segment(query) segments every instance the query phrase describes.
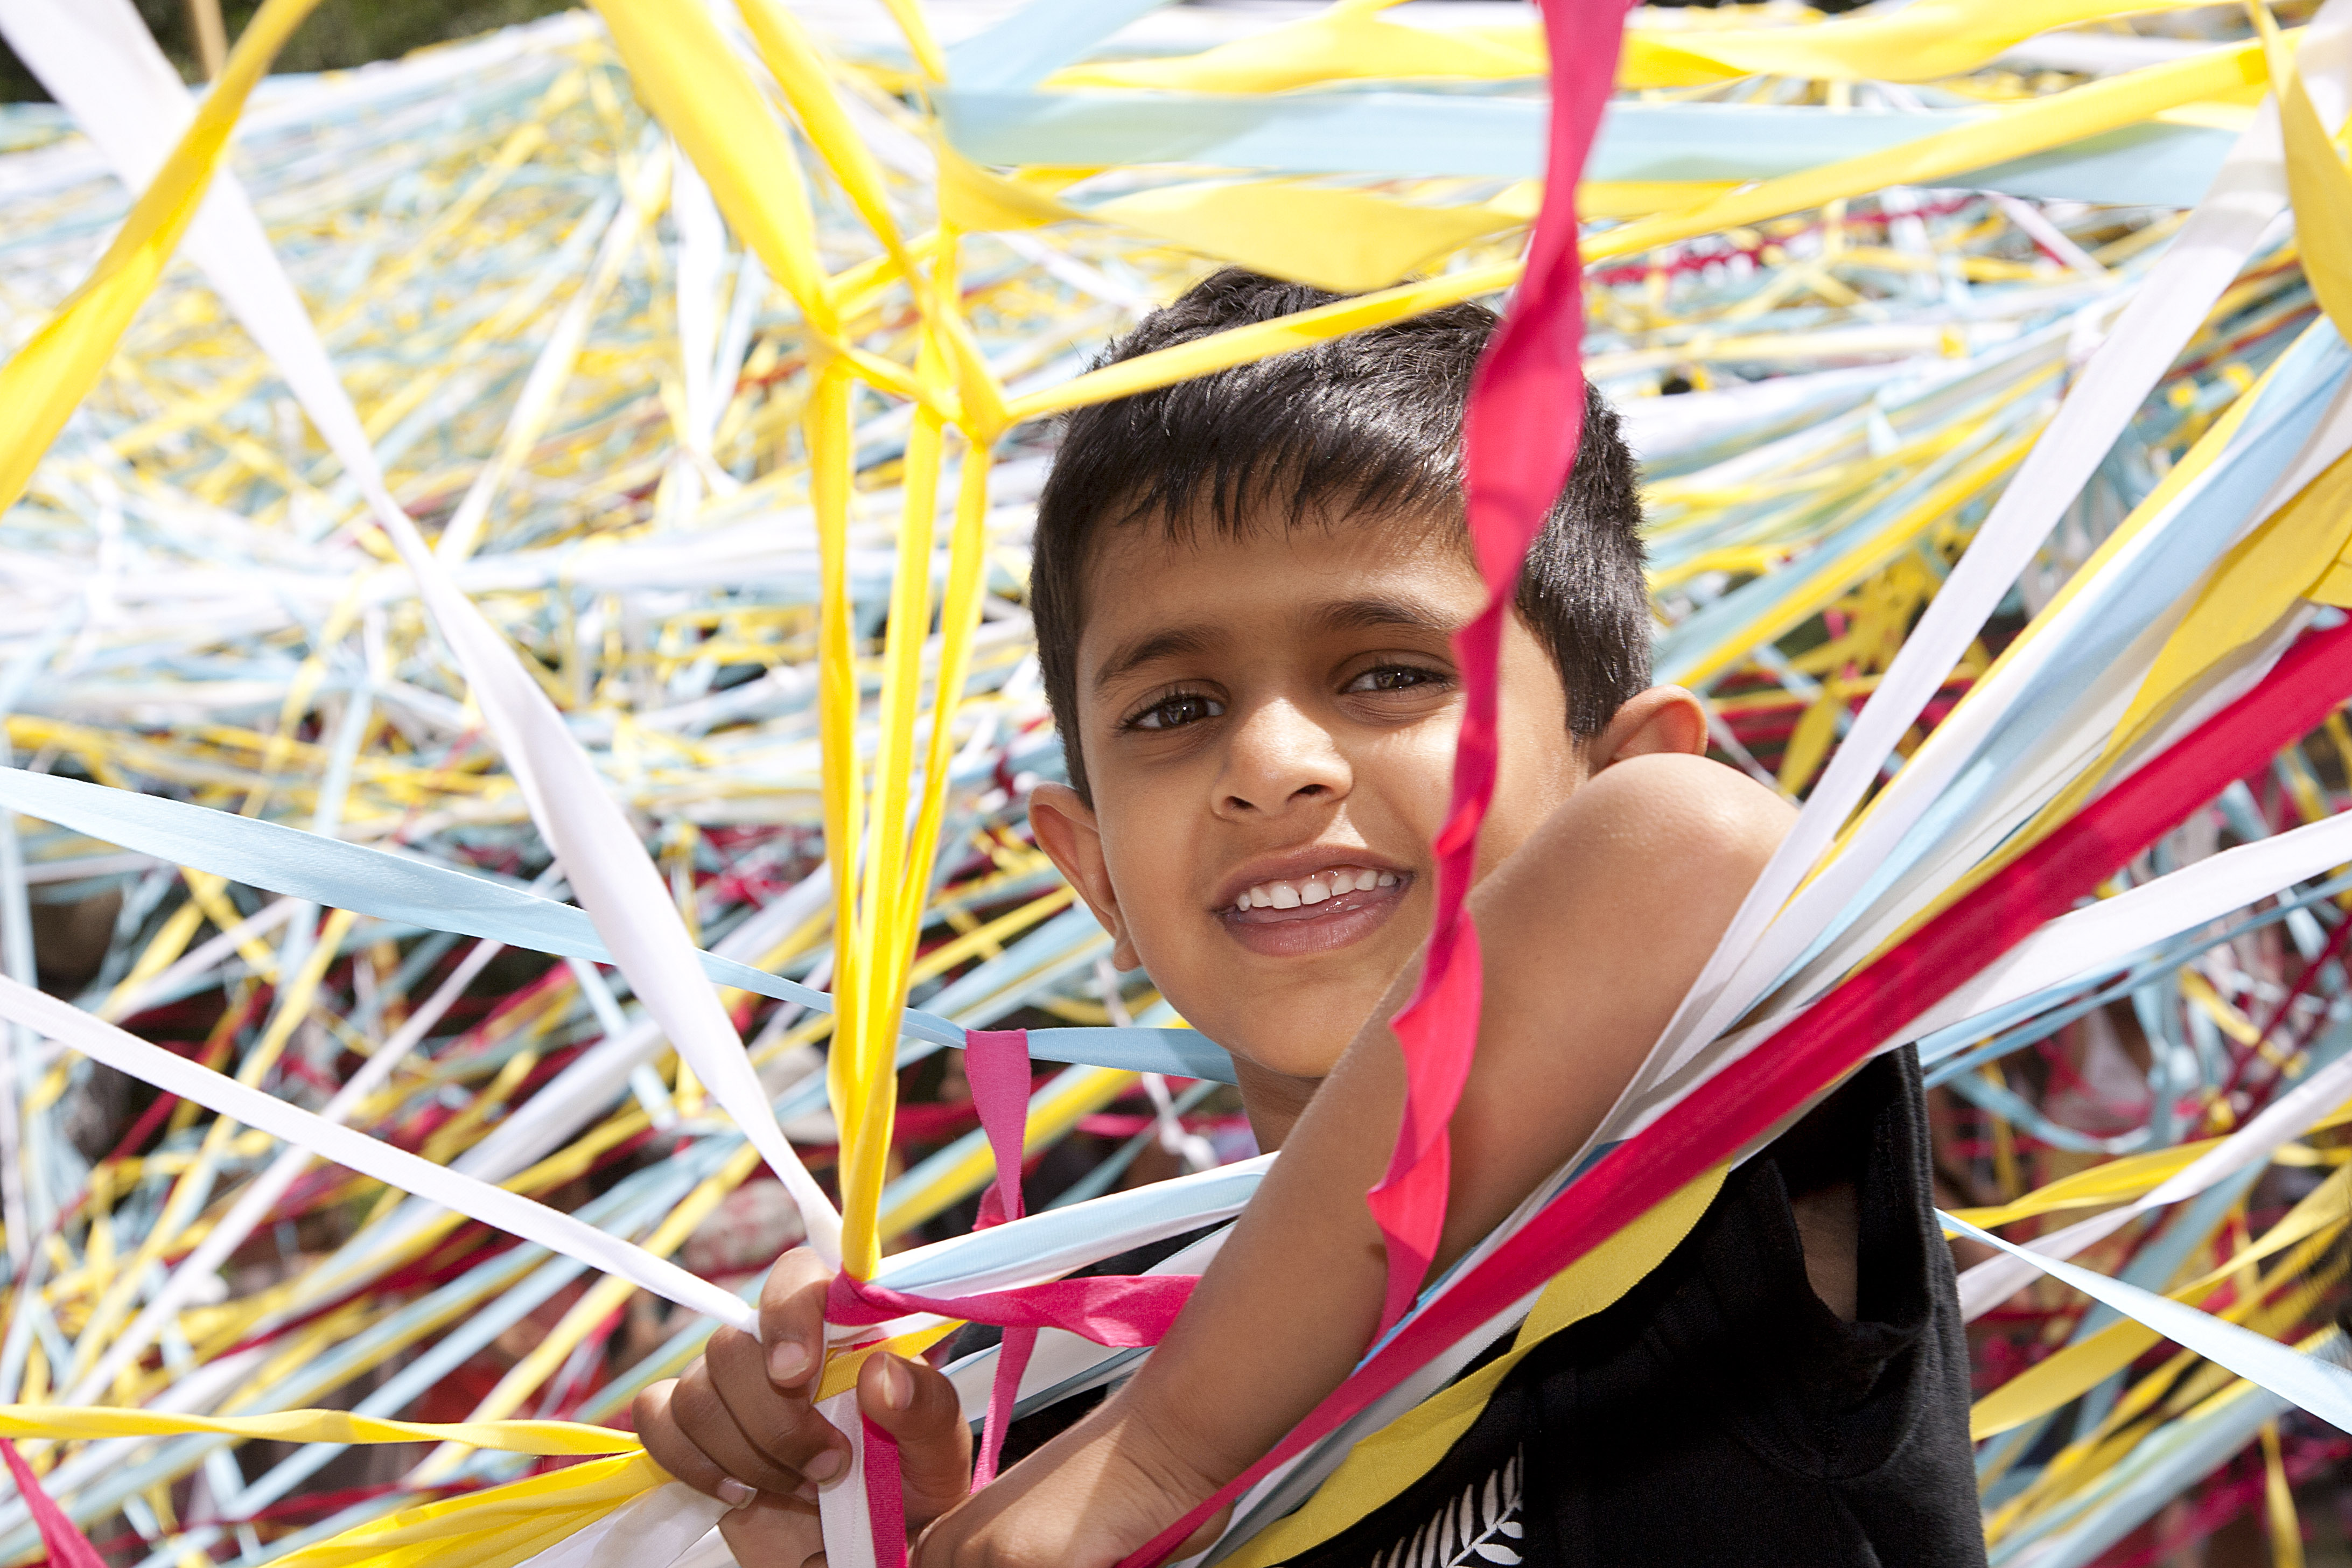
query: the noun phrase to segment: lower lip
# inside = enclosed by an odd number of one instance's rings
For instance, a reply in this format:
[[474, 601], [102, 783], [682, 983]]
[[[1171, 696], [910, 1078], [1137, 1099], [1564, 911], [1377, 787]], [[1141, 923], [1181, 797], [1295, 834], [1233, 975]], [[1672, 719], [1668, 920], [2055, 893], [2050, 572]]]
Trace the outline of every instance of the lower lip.
[[1297, 956], [1336, 950], [1363, 939], [1392, 917], [1412, 884], [1412, 878], [1401, 875], [1393, 884], [1339, 894], [1319, 902], [1290, 908], [1223, 909], [1216, 914], [1234, 939], [1251, 952], [1272, 957]]

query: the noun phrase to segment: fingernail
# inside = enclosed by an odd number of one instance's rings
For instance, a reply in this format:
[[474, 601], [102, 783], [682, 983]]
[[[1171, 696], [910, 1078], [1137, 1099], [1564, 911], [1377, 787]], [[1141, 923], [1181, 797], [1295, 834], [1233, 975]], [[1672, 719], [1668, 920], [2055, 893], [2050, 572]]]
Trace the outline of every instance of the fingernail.
[[758, 1494], [753, 1488], [735, 1478], [730, 1477], [720, 1480], [716, 1489], [717, 1497], [731, 1510], [740, 1510], [749, 1506], [755, 1500]]
[[911, 1370], [896, 1356], [886, 1353], [881, 1357], [883, 1364], [880, 1374], [882, 1400], [891, 1410], [903, 1411], [910, 1405], [915, 1392]]
[[767, 1360], [772, 1380], [781, 1385], [790, 1385], [802, 1380], [809, 1370], [811, 1359], [805, 1348], [796, 1342], [783, 1341], [770, 1348]]
[[803, 1474], [808, 1480], [821, 1485], [837, 1479], [846, 1468], [849, 1458], [844, 1451], [836, 1448], [827, 1448], [815, 1455], [802, 1467]]
[[819, 1501], [819, 1493], [814, 1482], [803, 1479], [793, 1490], [791, 1495], [798, 1500], [813, 1503]]

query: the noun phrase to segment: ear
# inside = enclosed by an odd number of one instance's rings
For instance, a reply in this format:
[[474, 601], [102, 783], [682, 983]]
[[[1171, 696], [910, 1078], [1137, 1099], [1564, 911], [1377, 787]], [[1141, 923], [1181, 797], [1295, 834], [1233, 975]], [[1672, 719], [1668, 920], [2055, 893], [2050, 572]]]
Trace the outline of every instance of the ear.
[[1095, 812], [1074, 789], [1061, 784], [1041, 783], [1034, 787], [1029, 801], [1029, 816], [1036, 841], [1114, 940], [1113, 964], [1123, 972], [1141, 966], [1123, 921], [1103, 849], [1101, 833]]
[[1654, 753], [1704, 755], [1709, 740], [1704, 707], [1693, 694], [1680, 687], [1658, 686], [1648, 689], [1624, 702], [1591, 745], [1591, 772], [1629, 757]]

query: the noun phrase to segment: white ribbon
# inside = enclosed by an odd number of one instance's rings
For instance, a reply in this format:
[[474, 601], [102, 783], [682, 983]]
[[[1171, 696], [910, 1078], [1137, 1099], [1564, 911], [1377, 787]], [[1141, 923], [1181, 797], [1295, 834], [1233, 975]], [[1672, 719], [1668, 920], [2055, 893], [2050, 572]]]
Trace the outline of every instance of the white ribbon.
[[570, 1215], [340, 1125], [131, 1036], [66, 1003], [0, 975], [0, 1017], [26, 1025], [86, 1056], [216, 1112], [436, 1204], [621, 1278], [677, 1304], [757, 1336], [759, 1314], [750, 1303], [668, 1261]]
[[[672, 1044], [767, 1160], [800, 1208], [812, 1246], [830, 1262], [839, 1258], [839, 1215], [789, 1146], [636, 831], [546, 696], [523, 671], [502, 639], [453, 583], [388, 489], [362, 423], [240, 187], [216, 179], [189, 234], [188, 247], [228, 305], [264, 348], [367, 500], [373, 516], [417, 581], [421, 595], [459, 663], [528, 805], [613, 955]], [[0, 29], [131, 184], [152, 178], [193, 117], [192, 101], [126, 0], [0, 0]]]

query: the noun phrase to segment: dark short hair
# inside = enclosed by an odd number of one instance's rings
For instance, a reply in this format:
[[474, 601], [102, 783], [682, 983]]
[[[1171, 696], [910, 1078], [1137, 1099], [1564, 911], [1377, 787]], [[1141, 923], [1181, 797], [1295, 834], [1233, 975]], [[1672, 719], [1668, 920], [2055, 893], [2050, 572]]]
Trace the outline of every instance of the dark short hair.
[[[1283, 507], [1293, 527], [1315, 516], [1386, 514], [1463, 523], [1462, 420], [1474, 369], [1499, 318], [1468, 301], [1163, 388], [1076, 409], [1064, 419], [1057, 453], [1037, 505], [1030, 595], [1044, 683], [1061, 735], [1073, 786], [1089, 795], [1078, 732], [1076, 653], [1087, 610], [1083, 584], [1094, 540], [1104, 527], [1156, 524], [1176, 538], [1204, 523], [1230, 536], [1268, 504]], [[1589, 738], [1649, 681], [1651, 634], [1636, 471], [1613, 411], [1589, 384], [1579, 460], [1528, 557], [1516, 591], [1518, 615], [1549, 651], [1564, 681], [1570, 732]], [[1342, 296], [1231, 268], [1208, 278], [1105, 349], [1097, 366], [1331, 303]]]

